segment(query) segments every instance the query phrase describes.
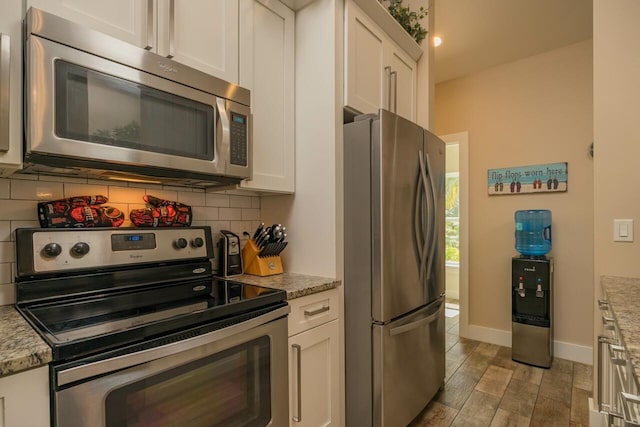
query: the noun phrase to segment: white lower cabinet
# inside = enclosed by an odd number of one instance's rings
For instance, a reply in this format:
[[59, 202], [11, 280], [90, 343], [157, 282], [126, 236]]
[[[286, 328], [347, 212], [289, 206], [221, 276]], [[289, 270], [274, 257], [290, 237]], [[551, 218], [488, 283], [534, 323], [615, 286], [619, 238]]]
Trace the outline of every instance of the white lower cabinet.
[[289, 318], [289, 426], [294, 427], [305, 427], [340, 426], [340, 374], [339, 361], [340, 343], [338, 311], [339, 295], [337, 289], [307, 296], [290, 301], [291, 311]]
[[50, 427], [50, 416], [49, 377], [48, 366], [42, 366], [37, 368], [0, 378], [0, 427]]

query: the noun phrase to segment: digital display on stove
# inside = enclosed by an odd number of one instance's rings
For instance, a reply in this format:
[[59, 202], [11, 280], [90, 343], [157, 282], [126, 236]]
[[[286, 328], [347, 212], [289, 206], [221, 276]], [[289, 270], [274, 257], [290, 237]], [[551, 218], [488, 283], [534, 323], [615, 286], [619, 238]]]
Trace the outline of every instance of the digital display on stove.
[[141, 233], [139, 234], [115, 234], [111, 235], [111, 243], [112, 251], [139, 250], [156, 249], [156, 241], [154, 233]]

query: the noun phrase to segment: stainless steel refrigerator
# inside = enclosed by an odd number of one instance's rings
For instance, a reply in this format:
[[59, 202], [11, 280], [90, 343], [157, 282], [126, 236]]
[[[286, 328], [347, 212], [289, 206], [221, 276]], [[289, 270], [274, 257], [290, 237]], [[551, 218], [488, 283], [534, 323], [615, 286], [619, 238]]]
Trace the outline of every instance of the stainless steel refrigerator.
[[444, 383], [445, 363], [444, 332], [444, 210], [445, 144], [434, 135], [410, 121], [381, 109], [378, 115], [358, 116], [354, 122], [344, 125], [344, 236], [345, 242], [344, 269], [345, 311], [346, 427], [371, 426], [405, 426], [420, 413]]

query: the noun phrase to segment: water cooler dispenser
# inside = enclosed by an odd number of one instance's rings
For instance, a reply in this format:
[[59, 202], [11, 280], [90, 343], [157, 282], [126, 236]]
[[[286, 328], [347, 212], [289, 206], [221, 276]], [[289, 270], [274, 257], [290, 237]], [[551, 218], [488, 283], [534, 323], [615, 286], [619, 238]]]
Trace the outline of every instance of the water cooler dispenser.
[[516, 249], [522, 254], [512, 258], [512, 360], [547, 368], [551, 366], [553, 354], [553, 258], [545, 256], [551, 249], [551, 212], [547, 210], [529, 210], [515, 212]]

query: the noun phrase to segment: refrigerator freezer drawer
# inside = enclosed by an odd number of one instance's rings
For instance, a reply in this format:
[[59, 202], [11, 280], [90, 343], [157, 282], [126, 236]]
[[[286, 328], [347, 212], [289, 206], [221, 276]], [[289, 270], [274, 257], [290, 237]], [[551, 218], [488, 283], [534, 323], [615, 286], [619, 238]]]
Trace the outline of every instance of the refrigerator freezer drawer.
[[416, 312], [385, 325], [373, 325], [373, 425], [382, 427], [407, 426], [429, 402], [444, 383], [445, 366], [444, 331], [444, 298], [440, 298], [431, 304]]

